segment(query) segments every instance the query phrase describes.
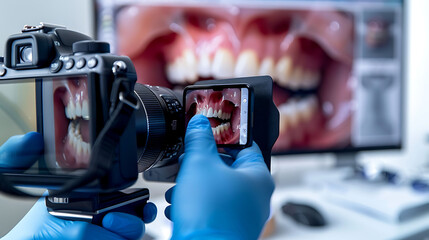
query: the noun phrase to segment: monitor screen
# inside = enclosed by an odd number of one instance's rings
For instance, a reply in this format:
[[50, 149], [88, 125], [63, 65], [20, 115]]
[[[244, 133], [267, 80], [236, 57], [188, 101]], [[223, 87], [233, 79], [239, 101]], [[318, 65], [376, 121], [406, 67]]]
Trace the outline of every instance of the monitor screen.
[[97, 35], [99, 39], [109, 42], [114, 53], [129, 56], [135, 65], [138, 76], [138, 82], [147, 84], [179, 89], [200, 80], [262, 75], [270, 75], [273, 79], [273, 99], [280, 113], [279, 137], [273, 148], [273, 154], [286, 154], [320, 152], [358, 151], [362, 150], [400, 148], [402, 143], [403, 57], [404, 34], [403, 15], [403, 0], [305, 1], [185, 1], [140, 1], [98, 0], [96, 9], [97, 15]]

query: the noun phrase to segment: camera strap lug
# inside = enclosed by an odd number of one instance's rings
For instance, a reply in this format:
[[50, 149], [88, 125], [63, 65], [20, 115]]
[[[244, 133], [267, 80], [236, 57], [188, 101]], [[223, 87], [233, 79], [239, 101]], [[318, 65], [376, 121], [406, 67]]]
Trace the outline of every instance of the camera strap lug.
[[138, 101], [135, 103], [137, 104], [135, 104], [128, 100], [124, 97], [124, 93], [122, 92], [120, 92], [119, 95], [119, 101], [120, 101], [126, 104], [136, 110], [138, 110], [140, 107], [140, 105]]

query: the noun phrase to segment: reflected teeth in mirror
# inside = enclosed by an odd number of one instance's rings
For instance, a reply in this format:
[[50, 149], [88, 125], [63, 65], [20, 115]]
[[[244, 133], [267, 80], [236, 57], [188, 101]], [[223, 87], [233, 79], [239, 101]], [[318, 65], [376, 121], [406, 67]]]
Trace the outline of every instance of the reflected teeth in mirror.
[[251, 50], [243, 50], [238, 57], [236, 66], [235, 67], [235, 77], [240, 77], [253, 76], [257, 74], [259, 65], [258, 61], [258, 57], [255, 51]]
[[219, 48], [216, 52], [213, 59], [213, 63], [211, 67], [211, 72], [213, 77], [218, 78], [224, 78], [233, 77], [234, 75], [235, 64], [234, 57], [231, 51], [228, 50], [224, 48]]

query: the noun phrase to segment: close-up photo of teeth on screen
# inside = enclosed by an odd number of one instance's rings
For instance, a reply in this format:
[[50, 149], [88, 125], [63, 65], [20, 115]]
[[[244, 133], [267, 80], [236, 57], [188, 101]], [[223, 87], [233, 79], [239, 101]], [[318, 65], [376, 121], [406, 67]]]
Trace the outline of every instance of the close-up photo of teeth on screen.
[[[256, 1], [241, 5], [239, 1], [232, 5], [216, 3], [210, 4], [189, 4], [130, 1], [126, 4], [118, 1], [98, 1], [99, 38], [111, 42], [115, 53], [129, 55], [136, 67], [139, 82], [167, 87], [178, 90], [201, 80], [263, 75], [270, 75], [273, 80], [273, 99], [280, 113], [279, 137], [273, 148], [273, 153], [301, 152], [372, 147], [378, 144], [387, 145], [397, 145], [400, 141], [400, 81], [383, 70], [381, 75], [365, 68], [371, 60], [383, 60], [380, 66], [385, 69], [384, 60], [400, 66], [398, 46], [399, 36], [392, 30], [395, 24], [400, 24], [400, 19], [395, 19], [395, 10], [375, 10], [371, 8], [357, 8], [352, 4], [331, 3], [317, 5], [314, 9], [308, 1], [298, 3], [286, 1], [263, 3]], [[372, 131], [368, 133], [367, 129], [376, 129], [377, 122], [389, 127], [382, 132]], [[377, 111], [374, 95], [380, 95], [383, 111]], [[385, 84], [387, 90], [380, 94], [376, 93], [381, 84]]]
[[215, 140], [217, 144], [222, 144], [229, 145], [236, 144], [243, 145], [247, 144], [247, 139], [248, 107], [248, 88], [226, 88], [221, 90], [211, 89], [188, 90], [185, 94], [186, 106], [186, 123], [196, 114], [201, 114], [207, 117], [210, 122]]
[[[45, 172], [48, 173], [79, 173], [78, 169], [86, 169], [89, 164], [90, 153], [89, 118], [88, 91], [87, 80], [86, 75], [85, 76], [61, 77], [30, 79], [20, 79], [2, 83], [0, 92], [2, 100], [2, 105], [6, 106], [5, 111], [0, 111], [0, 116], [2, 123], [9, 124], [9, 128], [2, 130], [2, 136], [1, 143], [3, 143], [10, 137], [16, 135], [24, 134], [31, 131], [38, 131], [44, 134], [44, 155], [26, 172], [31, 173]], [[43, 120], [37, 117], [43, 115]]]

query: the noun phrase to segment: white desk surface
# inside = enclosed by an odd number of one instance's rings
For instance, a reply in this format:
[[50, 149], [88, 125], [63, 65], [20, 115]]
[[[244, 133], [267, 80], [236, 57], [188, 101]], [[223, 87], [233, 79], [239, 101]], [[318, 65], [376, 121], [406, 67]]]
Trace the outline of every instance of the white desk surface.
[[[265, 240], [283, 240], [316, 239], [320, 240], [327, 239], [367, 239], [375, 239], [379, 240], [384, 239], [402, 239], [423, 231], [429, 229], [429, 213], [401, 223], [388, 223], [355, 211], [334, 204], [321, 197], [318, 191], [307, 187], [288, 187], [284, 188], [279, 188], [274, 192], [272, 203], [276, 225], [275, 233]], [[292, 219], [281, 214], [280, 207], [286, 200], [293, 200], [302, 202], [306, 202], [317, 208], [328, 221], [328, 225], [322, 228], [308, 227], [295, 223]]]
[[[287, 240], [316, 239], [320, 240], [327, 239], [331, 240], [338, 239], [345, 239], [350, 240], [357, 239], [361, 240], [363, 239], [368, 240], [375, 239], [379, 240], [388, 239], [402, 239], [423, 231], [429, 229], [429, 214], [424, 215], [407, 221], [402, 223], [388, 223], [343, 207], [334, 204], [321, 197], [318, 191], [307, 187], [290, 186], [276, 189], [273, 195], [272, 202], [272, 207], [276, 225], [274, 233], [264, 240]], [[282, 214], [280, 210], [281, 205], [288, 200], [293, 200], [308, 203], [317, 208], [328, 221], [328, 225], [321, 228], [309, 227], [296, 223], [290, 218]], [[158, 206], [158, 214], [157, 219], [146, 227], [147, 232], [156, 239], [169, 239], [171, 235], [171, 222], [165, 218], [163, 211], [167, 205], [162, 196], [151, 200]]]

